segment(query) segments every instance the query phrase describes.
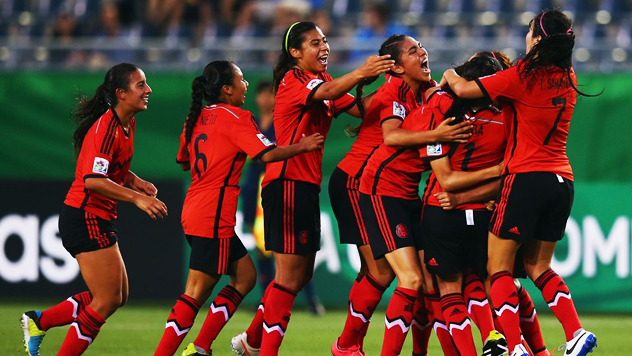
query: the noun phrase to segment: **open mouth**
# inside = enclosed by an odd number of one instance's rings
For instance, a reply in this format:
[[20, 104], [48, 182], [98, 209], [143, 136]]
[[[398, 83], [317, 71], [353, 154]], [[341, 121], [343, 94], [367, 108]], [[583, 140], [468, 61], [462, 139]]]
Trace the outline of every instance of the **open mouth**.
[[328, 56], [327, 54], [318, 58], [319, 63], [324, 66], [327, 66], [328, 62]]
[[142, 96], [142, 100], [146, 103], [148, 103], [149, 97], [148, 96], [144, 96], [143, 98]]
[[423, 61], [421, 65], [422, 72], [425, 73], [430, 73], [431, 71], [428, 64], [428, 58], [426, 57]]

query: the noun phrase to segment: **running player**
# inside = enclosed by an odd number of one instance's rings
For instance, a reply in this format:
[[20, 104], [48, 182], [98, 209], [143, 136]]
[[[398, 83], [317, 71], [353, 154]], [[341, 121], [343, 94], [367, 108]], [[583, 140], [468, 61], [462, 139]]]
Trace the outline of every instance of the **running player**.
[[[384, 259], [374, 260], [360, 211], [358, 188], [363, 169], [371, 155], [386, 138], [390, 146], [400, 146], [431, 143], [438, 141], [452, 141], [456, 139], [467, 139], [469, 135], [461, 132], [466, 130], [467, 123], [451, 126], [447, 125], [447, 121], [435, 130], [422, 132], [402, 130], [401, 125], [406, 115], [418, 107], [426, 89], [438, 84], [431, 79], [427, 52], [414, 38], [404, 35], [393, 35], [380, 46], [379, 55], [389, 54], [395, 61], [395, 66], [386, 75], [386, 81], [377, 91], [365, 113], [361, 99], [364, 86], [377, 79], [377, 77], [369, 78], [358, 85], [356, 92], [356, 101], [363, 118], [357, 137], [350, 151], [334, 170], [329, 183], [329, 193], [333, 210], [338, 222], [341, 243], [356, 244], [360, 256], [361, 269], [349, 295], [349, 311], [343, 332], [332, 346], [332, 354], [337, 355], [347, 355], [362, 354], [363, 339], [366, 334], [371, 316], [381, 298], [384, 291], [393, 280], [394, 274]], [[420, 327], [426, 326], [427, 322], [420, 321]], [[377, 268], [376, 263], [383, 264], [382, 268]]]
[[564, 329], [567, 341], [565, 355], [570, 356], [585, 355], [596, 346], [596, 336], [582, 328], [568, 288], [561, 277], [549, 267], [557, 241], [563, 238], [574, 195], [573, 174], [566, 153], [566, 142], [570, 123], [578, 92], [575, 75], [572, 65], [572, 56], [575, 39], [571, 21], [561, 10], [543, 11], [531, 20], [525, 40], [527, 54], [516, 66], [491, 76], [468, 81], [451, 70], [444, 72], [444, 79], [459, 97], [470, 98], [486, 97], [491, 100], [499, 98], [507, 101], [507, 107], [504, 111], [508, 144], [504, 160], [506, 165], [496, 208], [490, 223], [488, 263], [488, 270], [491, 276], [491, 296], [513, 356], [529, 355], [522, 344], [517, 311], [519, 300], [511, 275], [517, 250], [524, 243], [524, 262], [527, 275], [533, 280]]
[[84, 95], [78, 99], [76, 112], [74, 116], [78, 126], [74, 134], [74, 145], [77, 162], [74, 181], [67, 195], [59, 219], [59, 231], [64, 247], [76, 259], [89, 290], [70, 297], [65, 301], [45, 311], [29, 311], [23, 314], [21, 320], [27, 355], [40, 356], [40, 346], [46, 331], [53, 327], [72, 324], [59, 351], [59, 355], [81, 355], [95, 339], [106, 320], [120, 307], [126, 303], [128, 296], [128, 282], [126, 270], [117, 244], [116, 211], [117, 201], [131, 202], [155, 220], [167, 216], [167, 206], [156, 198], [157, 190], [153, 184], [140, 178], [129, 170], [133, 153], [133, 139], [136, 123], [134, 114], [147, 110], [148, 99], [152, 91], [142, 70], [133, 64], [121, 63], [109, 69], [102, 84], [97, 88], [94, 96], [88, 100]]
[[[322, 149], [301, 156], [268, 165], [263, 183], [262, 196], [266, 249], [273, 251], [276, 264], [275, 278], [264, 294], [259, 311], [247, 331], [232, 339], [233, 348], [237, 354], [262, 354], [268, 356], [277, 355], [289, 322], [295, 296], [312, 277], [315, 257], [320, 247], [320, 221], [319, 194], [322, 177]], [[387, 56], [370, 56], [363, 66], [335, 80], [326, 72], [330, 50], [327, 39], [318, 26], [311, 22], [296, 22], [289, 27], [282, 40], [282, 51], [274, 70], [275, 105], [274, 122], [278, 144], [292, 144], [303, 134], [318, 132], [326, 136], [334, 116], [346, 111], [355, 116], [359, 116], [359, 111], [355, 105], [353, 96], [346, 93], [363, 79], [387, 72], [395, 62]]]
[[277, 147], [260, 132], [250, 112], [239, 108], [244, 104], [248, 83], [239, 67], [228, 60], [210, 62], [205, 68], [203, 74], [195, 78], [192, 84], [192, 100], [189, 113], [182, 132], [177, 160], [184, 170], [190, 170], [192, 181], [185, 200], [182, 215], [182, 223], [187, 240], [191, 248], [188, 278], [184, 293], [175, 304], [167, 320], [165, 331], [154, 355], [172, 356], [192, 326], [200, 307], [209, 297], [222, 275], [229, 275], [231, 280], [219, 293], [211, 305], [206, 319], [196, 340], [187, 347], [181, 355], [210, 355], [212, 343], [238, 307], [243, 298], [251, 291], [256, 282], [256, 270], [250, 257], [234, 230], [241, 172], [247, 156], [267, 163], [284, 160], [304, 152], [309, 152], [322, 148], [323, 136], [317, 133], [302, 138], [298, 143], [284, 147]]
[[[466, 145], [435, 146], [434, 150], [441, 150], [444, 156], [431, 161], [432, 170], [423, 199], [424, 204], [422, 222], [422, 229], [425, 239], [424, 245], [425, 249], [424, 262], [429, 272], [435, 275], [441, 298], [441, 304], [447, 327], [461, 355], [477, 355], [472, 335], [469, 314], [463, 296], [463, 274], [467, 269], [484, 278], [487, 249], [487, 227], [491, 214], [484, 204], [471, 204], [458, 206], [456, 210], [443, 210], [434, 194], [443, 190], [456, 191], [463, 189], [453, 179], [453, 173], [461, 171], [481, 172], [486, 168], [493, 167], [499, 171], [506, 143], [501, 116], [501, 112], [488, 105], [485, 100], [467, 100], [456, 98], [448, 91], [438, 90], [430, 94], [428, 107], [438, 107], [445, 117], [452, 117], [469, 122], [472, 126], [472, 137]], [[491, 56], [478, 56], [455, 68], [461, 76], [472, 79], [502, 70], [501, 64]], [[476, 321], [484, 341], [494, 330], [493, 320], [490, 307], [480, 309], [476, 307], [472, 316]], [[481, 283], [478, 292], [482, 298], [482, 303], [487, 303], [485, 291]]]

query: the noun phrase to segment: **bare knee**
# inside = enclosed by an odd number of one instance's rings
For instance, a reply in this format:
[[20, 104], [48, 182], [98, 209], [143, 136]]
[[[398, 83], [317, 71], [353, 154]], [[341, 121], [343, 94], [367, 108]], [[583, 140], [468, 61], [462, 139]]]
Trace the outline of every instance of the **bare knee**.
[[245, 296], [253, 290], [256, 284], [257, 280], [257, 273], [255, 269], [254, 269], [243, 272], [239, 275], [233, 278], [230, 284], [242, 294], [242, 296]]
[[423, 278], [420, 271], [409, 270], [404, 273], [400, 273], [397, 277], [399, 282], [399, 286], [405, 288], [416, 290], [421, 290]]
[[537, 264], [535, 265], [525, 265], [525, 271], [528, 277], [533, 281], [534, 281], [545, 272], [550, 269], [550, 264]]
[[113, 293], [106, 295], [99, 295], [94, 297], [90, 305], [92, 309], [100, 315], [106, 318], [112, 315], [120, 307], [125, 304], [127, 298], [123, 298], [123, 294], [119, 292], [117, 293]]

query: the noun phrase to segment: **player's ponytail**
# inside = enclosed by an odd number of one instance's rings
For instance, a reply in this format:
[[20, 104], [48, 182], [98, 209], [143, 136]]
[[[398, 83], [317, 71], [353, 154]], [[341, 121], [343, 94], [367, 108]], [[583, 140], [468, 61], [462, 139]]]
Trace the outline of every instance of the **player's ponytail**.
[[273, 71], [273, 91], [276, 93], [283, 78], [288, 71], [296, 64], [296, 60], [290, 53], [290, 48], [300, 49], [305, 38], [304, 33], [316, 29], [317, 25], [312, 22], [297, 22], [293, 24], [286, 30], [282, 39], [282, 50]]
[[232, 85], [235, 74], [234, 64], [230, 61], [224, 60], [210, 62], [204, 69], [203, 74], [195, 78], [192, 83], [191, 102], [189, 112], [185, 124], [185, 145], [189, 144], [195, 126], [197, 122], [205, 102], [212, 104], [216, 104], [222, 102], [221, 97], [221, 90], [224, 85]]
[[[499, 61], [494, 57], [479, 52], [472, 58], [466, 62], [454, 68], [458, 75], [468, 80], [473, 80], [480, 77], [490, 75], [503, 70], [503, 67]], [[454, 99], [449, 109], [444, 114], [444, 118], [455, 117], [453, 124], [463, 121], [465, 115], [471, 108], [473, 103], [479, 99], [466, 99], [458, 98], [453, 92], [447, 84], [443, 89], [452, 95]]]
[[98, 86], [93, 97], [89, 99], [83, 93], [78, 96], [76, 103], [76, 107], [73, 111], [72, 116], [72, 121], [76, 123], [77, 127], [74, 133], [74, 145], [75, 157], [79, 156], [84, 138], [94, 123], [108, 110], [116, 107], [118, 103], [116, 93], [117, 89], [128, 90], [132, 73], [140, 69], [133, 64], [121, 63], [109, 69], [105, 76], [103, 83]]

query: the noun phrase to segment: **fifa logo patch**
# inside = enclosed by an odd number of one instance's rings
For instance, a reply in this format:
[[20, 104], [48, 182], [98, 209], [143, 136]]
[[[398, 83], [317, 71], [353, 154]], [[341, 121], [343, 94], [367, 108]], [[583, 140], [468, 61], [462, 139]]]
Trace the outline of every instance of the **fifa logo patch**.
[[398, 116], [404, 119], [406, 115], [406, 111], [405, 107], [401, 104], [397, 102], [394, 101], [393, 104], [393, 114], [394, 116]]
[[407, 238], [408, 236], [408, 230], [405, 224], [401, 224], [401, 223], [396, 226], [396, 233], [398, 237], [403, 238]]
[[427, 145], [427, 155], [430, 156], [437, 156], [442, 154], [442, 146], [439, 142], [438, 144], [431, 145]]
[[106, 175], [108, 171], [109, 163], [110, 162], [105, 159], [100, 157], [95, 157], [95, 158], [92, 171], [95, 173]]
[[269, 146], [273, 144], [264, 134], [260, 133], [258, 133], [257, 136], [262, 143], [266, 146]]
[[321, 83], [323, 83], [323, 80], [317, 79], [313, 79], [307, 84], [307, 88], [310, 90], [314, 89], [317, 86]]

